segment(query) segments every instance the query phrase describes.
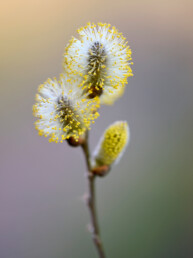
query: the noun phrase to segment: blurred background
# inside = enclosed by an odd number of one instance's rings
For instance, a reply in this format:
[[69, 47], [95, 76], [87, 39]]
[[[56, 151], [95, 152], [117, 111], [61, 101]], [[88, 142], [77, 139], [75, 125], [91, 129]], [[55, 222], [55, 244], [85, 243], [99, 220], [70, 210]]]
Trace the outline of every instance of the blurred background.
[[133, 67], [134, 77], [128, 79], [128, 83], [124, 96], [113, 106], [102, 107], [100, 111], [101, 115], [91, 130], [91, 150], [95, 147], [104, 129], [111, 123], [117, 120], [128, 120], [131, 132], [131, 142], [120, 163], [103, 179], [97, 179], [97, 203], [102, 237], [108, 258], [193, 258], [193, 186], [193, 32], [193, 2], [186, 0], [155, 1], [151, 0], [100, 0], [96, 1], [88, 0], [79, 1], [71, 0], [2, 0], [0, 4], [0, 76], [1, 80], [0, 93], [0, 241], [0, 258], [98, 258], [86, 226], [89, 221], [88, 210], [81, 199], [87, 188], [84, 176], [85, 164], [81, 150], [68, 147], [66, 143], [60, 144], [50, 143], [44, 138], [38, 136], [33, 124], [35, 120], [32, 116], [32, 107], [38, 85], [42, 83], [49, 77], [57, 76], [62, 72], [61, 62], [65, 46], [72, 35], [76, 36], [76, 29], [89, 22], [107, 22], [117, 27], [127, 39], [133, 51]]

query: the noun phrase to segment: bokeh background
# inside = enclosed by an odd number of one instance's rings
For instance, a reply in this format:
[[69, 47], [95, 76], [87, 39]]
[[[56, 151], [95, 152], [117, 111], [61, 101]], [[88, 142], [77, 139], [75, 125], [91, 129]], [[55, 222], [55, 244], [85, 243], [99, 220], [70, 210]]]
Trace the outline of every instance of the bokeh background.
[[134, 77], [129, 79], [124, 96], [113, 106], [101, 108], [99, 117], [91, 132], [91, 150], [95, 147], [104, 129], [115, 120], [128, 120], [131, 132], [131, 142], [122, 160], [110, 173], [106, 178], [97, 180], [97, 202], [102, 236], [108, 258], [193, 258], [193, 160], [193, 6], [193, 1], [183, 0], [158, 1], [148, 0], [100, 0], [96, 1], [88, 0], [79, 1], [71, 0], [1, 0], [0, 15], [0, 169], [0, 258], [97, 258], [96, 253], [86, 226], [89, 221], [88, 211], [81, 198], [87, 188], [84, 176], [85, 166], [81, 150], [68, 147], [66, 143], [62, 144], [48, 143], [47, 139], [38, 136], [33, 124], [32, 107], [38, 85], [49, 77], [58, 76], [61, 71], [62, 56], [65, 46], [72, 35], [76, 35], [76, 29], [88, 22], [108, 22], [115, 26], [126, 36], [133, 51], [133, 67]]

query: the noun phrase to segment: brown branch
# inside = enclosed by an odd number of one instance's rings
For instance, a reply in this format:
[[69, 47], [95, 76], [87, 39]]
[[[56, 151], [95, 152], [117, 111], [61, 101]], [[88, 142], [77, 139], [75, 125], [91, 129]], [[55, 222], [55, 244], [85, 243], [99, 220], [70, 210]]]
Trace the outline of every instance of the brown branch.
[[86, 134], [85, 140], [82, 145], [81, 144], [84, 153], [87, 166], [87, 170], [88, 190], [88, 196], [87, 203], [90, 214], [91, 224], [91, 230], [92, 238], [98, 252], [99, 257], [101, 258], [105, 258], [105, 256], [102, 242], [100, 238], [98, 222], [97, 221], [96, 208], [95, 189], [95, 181], [96, 175], [91, 172], [90, 152], [89, 150], [88, 141], [88, 131]]

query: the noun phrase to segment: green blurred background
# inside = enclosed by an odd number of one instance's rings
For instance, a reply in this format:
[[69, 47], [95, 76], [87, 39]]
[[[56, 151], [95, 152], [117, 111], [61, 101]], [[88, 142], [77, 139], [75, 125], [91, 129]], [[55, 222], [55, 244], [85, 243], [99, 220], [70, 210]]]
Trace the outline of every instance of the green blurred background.
[[97, 180], [97, 202], [102, 236], [108, 258], [193, 258], [193, 154], [193, 14], [193, 1], [183, 0], [156, 1], [150, 0], [121, 0], [117, 1], [103, 0], [94, 1], [88, 0], [79, 1], [67, 0], [2, 0], [0, 4], [0, 71], [1, 84], [0, 91], [0, 242], [0, 258], [96, 258], [97, 255], [86, 227], [89, 221], [88, 211], [81, 198], [87, 187], [84, 176], [85, 165], [81, 150], [70, 148], [65, 144], [48, 143], [47, 139], [38, 136], [33, 124], [32, 107], [38, 85], [49, 77], [58, 76], [61, 71], [62, 56], [65, 46], [72, 35], [77, 35], [75, 30], [89, 22], [107, 22], [117, 27], [127, 39], [133, 51], [133, 67], [134, 77], [129, 79], [125, 94], [114, 106], [102, 107], [100, 111], [101, 115], [93, 127], [91, 133], [91, 148], [94, 149], [104, 129], [115, 120], [128, 120], [131, 132], [131, 142], [121, 161], [106, 178]]

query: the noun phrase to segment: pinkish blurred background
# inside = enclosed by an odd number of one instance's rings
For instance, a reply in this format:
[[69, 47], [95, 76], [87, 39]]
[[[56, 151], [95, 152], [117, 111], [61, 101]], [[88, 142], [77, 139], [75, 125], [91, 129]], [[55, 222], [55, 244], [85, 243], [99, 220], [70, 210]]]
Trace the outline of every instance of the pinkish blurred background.
[[115, 26], [126, 36], [133, 51], [133, 67], [134, 77], [129, 79], [125, 95], [111, 107], [101, 107], [101, 115], [91, 130], [91, 148], [94, 148], [104, 129], [112, 122], [122, 119], [129, 121], [131, 133], [131, 143], [122, 160], [105, 179], [98, 179], [97, 185], [98, 197], [97, 201], [102, 235], [108, 258], [193, 258], [193, 210], [192, 206], [193, 192], [193, 72], [193, 1], [172, 0], [168, 1], [136, 0], [102, 1], [44, 0], [2, 0], [0, 4], [0, 76], [1, 80], [0, 95], [0, 115], [1, 119], [0, 144], [0, 258], [97, 258], [96, 253], [86, 226], [89, 220], [88, 212], [82, 200], [82, 196], [86, 190], [84, 174], [85, 166], [80, 148], [72, 149], [65, 144], [48, 143], [47, 139], [38, 136], [33, 124], [35, 120], [32, 116], [32, 107], [38, 85], [49, 77], [58, 76], [61, 71], [62, 56], [65, 46], [72, 35], [76, 35], [76, 29], [89, 22], [108, 22]]

